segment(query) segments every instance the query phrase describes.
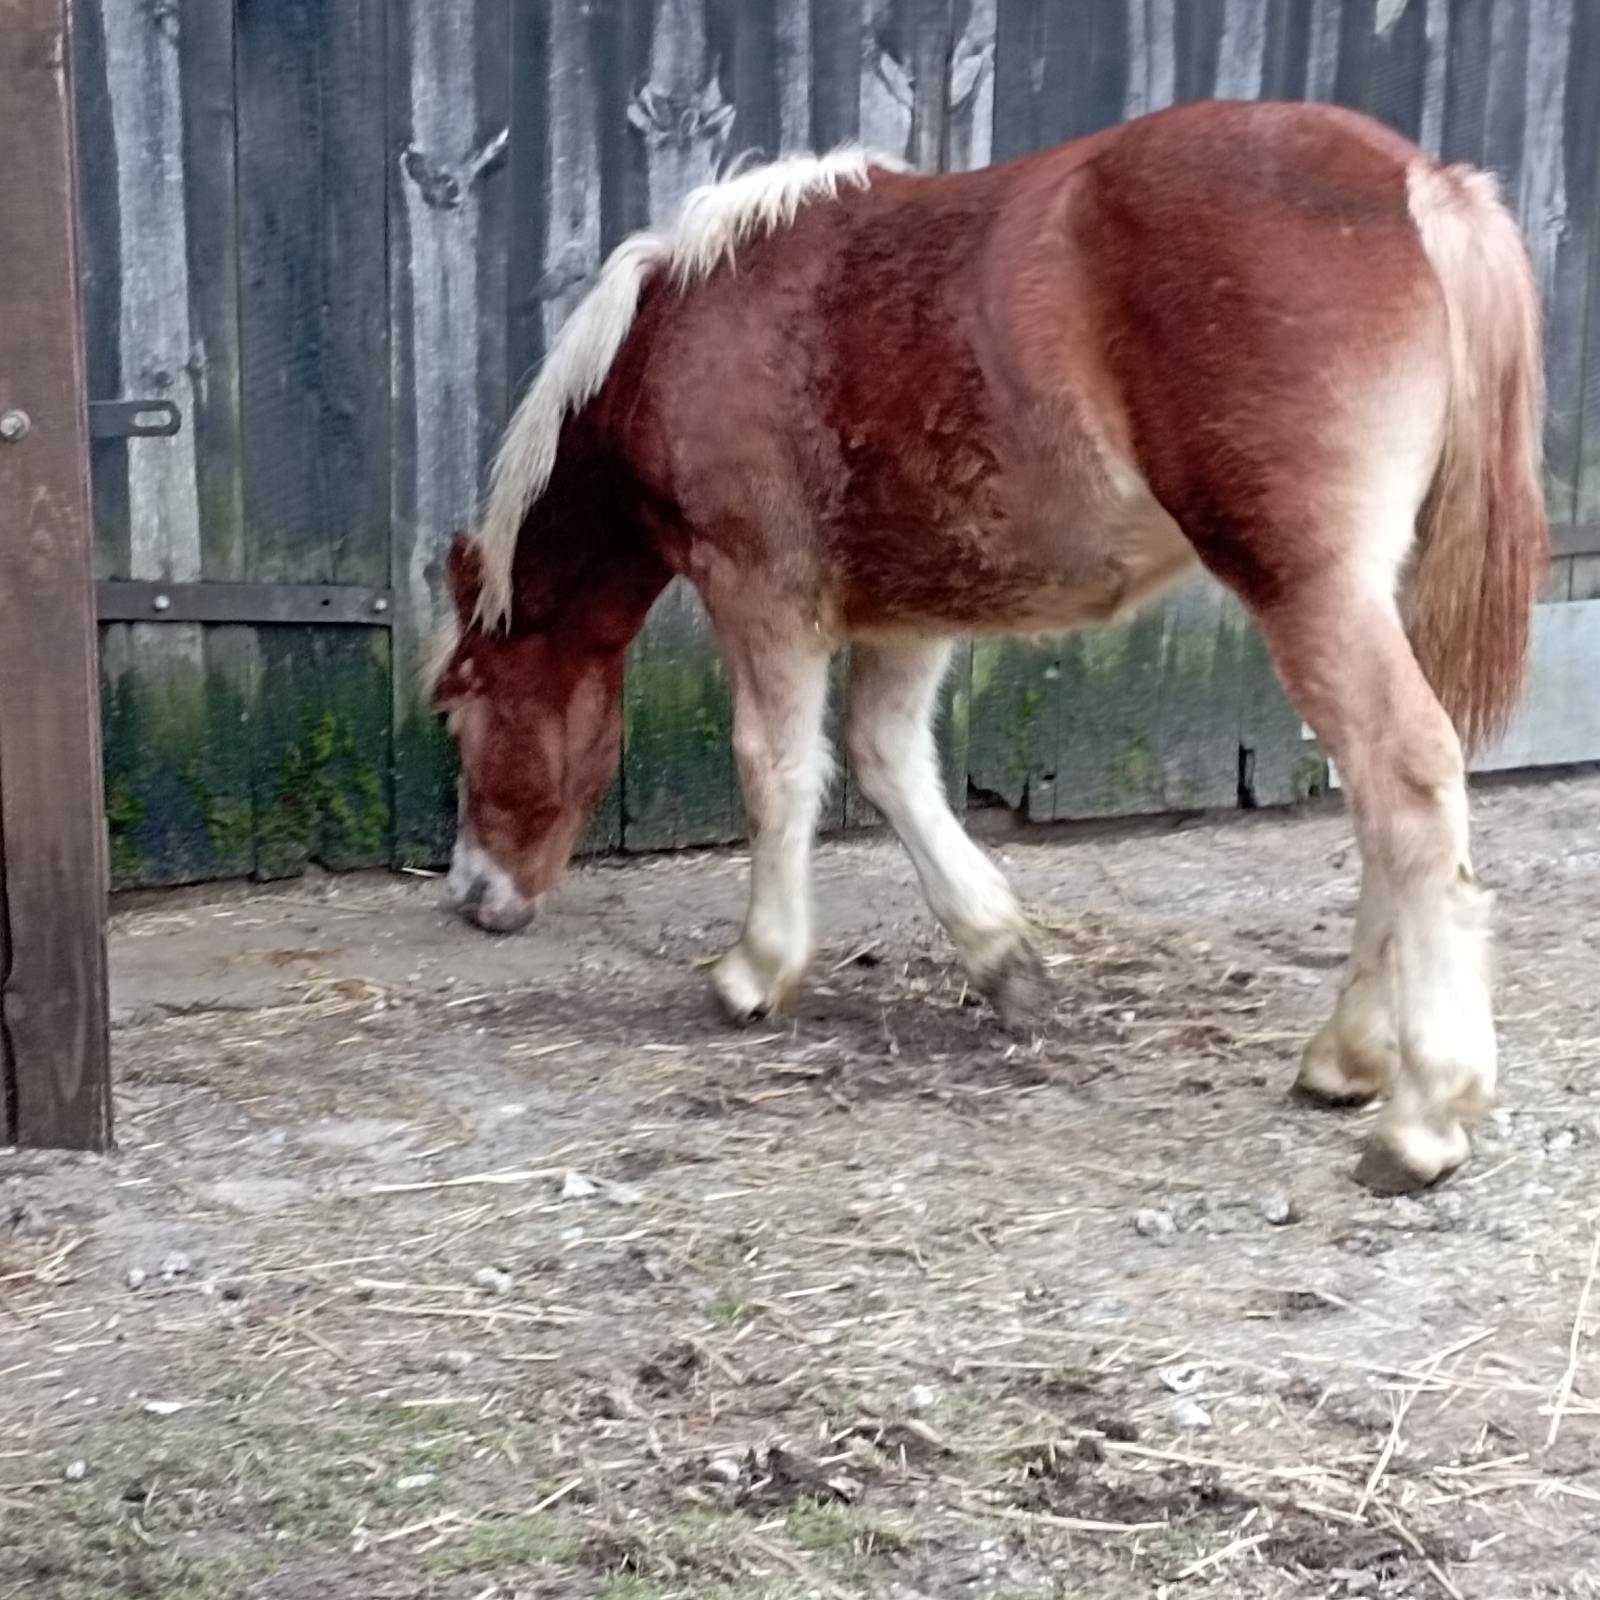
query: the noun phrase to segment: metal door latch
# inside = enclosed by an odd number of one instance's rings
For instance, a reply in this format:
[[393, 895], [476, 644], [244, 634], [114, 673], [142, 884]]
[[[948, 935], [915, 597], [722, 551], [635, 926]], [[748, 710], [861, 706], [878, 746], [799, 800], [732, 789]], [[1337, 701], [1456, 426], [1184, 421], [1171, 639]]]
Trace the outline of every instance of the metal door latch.
[[181, 426], [181, 414], [176, 404], [164, 399], [112, 400], [92, 402], [88, 406], [91, 438], [99, 439], [154, 437], [167, 437], [177, 433]]

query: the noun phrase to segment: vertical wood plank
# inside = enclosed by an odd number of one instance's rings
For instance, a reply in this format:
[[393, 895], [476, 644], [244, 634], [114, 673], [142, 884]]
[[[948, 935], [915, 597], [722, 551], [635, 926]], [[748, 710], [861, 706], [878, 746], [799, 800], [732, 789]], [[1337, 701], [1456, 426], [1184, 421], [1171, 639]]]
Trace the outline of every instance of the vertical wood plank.
[[708, 11], [708, 46], [712, 62], [719, 67], [723, 98], [733, 111], [727, 144], [728, 156], [749, 152], [752, 160], [772, 160], [784, 147], [781, 126], [780, 86], [777, 73], [779, 20], [775, 8], [740, 5], [734, 0], [710, 0]]
[[1552, 336], [1546, 342], [1547, 413], [1544, 444], [1547, 505], [1556, 521], [1571, 517], [1578, 463], [1582, 340], [1567, 336], [1566, 329], [1578, 327], [1583, 301], [1582, 283], [1596, 225], [1594, 140], [1600, 139], [1597, 84], [1580, 80], [1571, 86], [1586, 104], [1573, 107], [1576, 118], [1587, 123], [1576, 149], [1578, 182], [1591, 184], [1586, 198], [1579, 189], [1576, 206], [1569, 197], [1567, 98], [1574, 45], [1588, 42], [1574, 37], [1574, 0], [1532, 0], [1528, 7], [1528, 38], [1521, 164], [1514, 196]]
[[[628, 848], [660, 848], [738, 838], [744, 830], [731, 749], [731, 704], [725, 674], [699, 599], [682, 580], [670, 584], [630, 651], [624, 690], [623, 839]], [[626, 8], [613, 40], [619, 53], [602, 65], [600, 104], [603, 183], [613, 198], [607, 206], [607, 240], [648, 222], [669, 223], [689, 190], [715, 178], [733, 135], [737, 108], [725, 98], [717, 67], [707, 0], [640, 0]], [[753, 73], [757, 49], [751, 47], [747, 66]]]
[[774, 69], [777, 81], [777, 118], [779, 151], [785, 153], [825, 147], [813, 123], [813, 9], [811, 0], [790, 0], [789, 4], [779, 7], [774, 30]]
[[1305, 83], [1305, 99], [1318, 102], [1328, 102], [1334, 100], [1339, 61], [1339, 43], [1343, 25], [1341, 0], [1312, 0], [1308, 31], [1308, 58]]
[[[382, 0], [238, 0], [236, 32], [241, 273], [241, 369], [245, 570], [254, 579], [387, 585], [390, 574], [391, 444], [387, 226], [391, 163], [387, 142], [385, 5]], [[387, 649], [386, 637], [351, 642], [262, 630], [262, 711], [255, 751], [259, 873], [279, 876], [312, 859], [375, 865], [390, 857], [390, 696], [370, 694], [370, 651]], [[318, 806], [316, 827], [280, 826], [283, 796], [312, 768], [340, 795]], [[343, 724], [355, 703], [381, 735], [382, 748]]]
[[90, 502], [78, 275], [72, 109], [67, 89], [67, 12], [62, 0], [10, 0], [0, 32], [0, 102], [27, 132], [0, 165], [0, 259], [6, 263], [6, 316], [0, 320], [0, 415], [14, 411], [13, 436], [0, 441], [0, 763], [0, 1139], [13, 1143], [103, 1149], [111, 1142], [111, 1116], [104, 937], [105, 855], [95, 691]]
[[[181, 410], [181, 430], [169, 438], [101, 442], [95, 449], [94, 485], [100, 505], [100, 574], [181, 582], [239, 576], [240, 506], [231, 13], [224, 7], [183, 12], [86, 1], [77, 20], [82, 49], [74, 86], [85, 129], [83, 229], [89, 243], [88, 314], [97, 353], [90, 372], [93, 396], [171, 398]], [[249, 870], [249, 728], [254, 662], [249, 630], [134, 624], [106, 628], [102, 658], [106, 784], [113, 883], [119, 887], [184, 882]]]
[[[1557, 255], [1548, 343], [1553, 359], [1551, 375], [1552, 434], [1546, 440], [1566, 448], [1550, 463], [1552, 480], [1570, 475], [1572, 520], [1600, 522], [1600, 7], [1576, 5], [1567, 59], [1564, 141], [1570, 214]], [[1573, 598], [1587, 598], [1593, 558], [1583, 558], [1575, 564]]]
[[811, 0], [811, 140], [823, 150], [856, 139], [861, 136], [861, 83], [867, 40], [862, 20], [861, 0]]
[[[384, 16], [379, 0], [306, 0], [278, 7], [247, 0], [238, 7], [239, 133], [245, 297], [242, 308], [247, 568], [254, 577], [383, 583], [389, 578], [389, 429]], [[346, 733], [336, 703], [363, 686], [299, 668], [314, 658], [337, 670], [357, 671], [351, 651], [303, 634], [273, 629], [263, 637], [263, 695], [273, 711], [257, 738], [258, 870], [265, 877], [295, 870], [302, 859], [375, 863], [388, 855], [370, 828], [380, 790], [387, 806], [387, 755], [351, 779], [336, 801], [323, 796]], [[283, 794], [307, 773], [306, 783], [327, 823], [303, 834], [281, 824]]]
[[1130, 118], [1173, 104], [1176, 90], [1176, 35], [1173, 8], [1149, 0], [1127, 0], [1128, 81], [1125, 103], [1126, 113]]
[[1334, 97], [1341, 103], [1365, 111], [1413, 138], [1421, 137], [1424, 99], [1429, 84], [1428, 59], [1427, 0], [1345, 0]]
[[957, 29], [951, 55], [949, 90], [949, 122], [946, 140], [946, 166], [952, 171], [971, 170], [990, 164], [995, 120], [995, 60], [997, 21], [997, 0], [970, 0], [956, 12]]
[[445, 9], [416, 0], [396, 0], [390, 12], [390, 296], [394, 443], [391, 490], [394, 625], [395, 849], [400, 861], [433, 864], [446, 856], [454, 822], [454, 768], [447, 734], [418, 694], [418, 676], [428, 637], [444, 605], [443, 558], [453, 533], [471, 526], [485, 469], [507, 410], [507, 151], [510, 139], [510, 15], [504, 0], [482, 0]]
[[1175, 101], [1179, 103], [1210, 98], [1216, 83], [1223, 35], [1224, 0], [1194, 0], [1178, 9], [1175, 37], [1176, 64], [1175, 81]]
[[991, 142], [993, 160], [1006, 162], [1041, 146], [1037, 132], [1036, 77], [1042, 68], [1042, 12], [1040, 0], [996, 0], [994, 117]]
[[1268, 9], [1255, 0], [1224, 0], [1220, 24], [1214, 97], [1220, 99], [1253, 100], [1261, 97], [1265, 70], [1269, 24]]
[[1000, 0], [996, 13], [994, 153], [1000, 160], [1076, 138], [1189, 97], [1191, 72], [1180, 64], [1180, 50], [1192, 53], [1215, 7], [1209, 0], [1196, 12], [1139, 0], [1088, 0], [1068, 8], [1049, 5], [1039, 0]]
[[238, 141], [242, 252], [241, 349], [247, 573], [255, 579], [385, 585], [389, 574], [389, 398], [385, 14], [382, 0], [239, 0], [237, 11]]
[[947, 165], [950, 73], [954, 43], [954, 8], [952, 0], [907, 0], [902, 14], [900, 51], [909, 79], [911, 116], [906, 135], [907, 158], [921, 171], [940, 171]]
[[[919, 16], [924, 9], [919, 0], [893, 0], [887, 4], [856, 0], [862, 49], [858, 84], [860, 141], [870, 149], [884, 151], [921, 166], [912, 147], [916, 85], [913, 50]], [[937, 151], [930, 166], [937, 167]]]
[[1308, 98], [1313, 9], [1312, 0], [1284, 0], [1267, 8], [1261, 87], [1262, 98], [1281, 100], [1302, 100]]

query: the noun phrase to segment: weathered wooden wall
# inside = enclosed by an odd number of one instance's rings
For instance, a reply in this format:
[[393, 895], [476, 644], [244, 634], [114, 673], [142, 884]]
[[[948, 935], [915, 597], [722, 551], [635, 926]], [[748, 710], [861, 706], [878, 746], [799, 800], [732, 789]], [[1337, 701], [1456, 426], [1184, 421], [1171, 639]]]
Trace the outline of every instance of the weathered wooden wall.
[[[185, 413], [179, 436], [96, 446], [100, 577], [361, 584], [392, 596], [391, 628], [115, 623], [103, 635], [108, 797], [120, 884], [440, 857], [454, 804], [448, 750], [412, 691], [419, 642], [437, 606], [443, 543], [467, 522], [498, 425], [606, 252], [738, 155], [861, 140], [930, 168], [979, 166], [1187, 98], [1263, 96], [1335, 100], [1374, 112], [1436, 151], [1496, 167], [1527, 226], [1550, 307], [1549, 492], [1564, 540], [1549, 599], [1600, 597], [1600, 7], [1578, 0], [576, 0], [245, 0], [204, 6], [80, 0], [78, 46], [93, 393], [169, 396]], [[964, 653], [948, 689], [943, 738], [951, 792], [997, 794], [1043, 818], [1287, 800], [1321, 774], [1235, 605], [1200, 582], [1125, 629], [1046, 644], [983, 643]], [[734, 838], [743, 827], [728, 745], [728, 693], [691, 594], [667, 594], [629, 659], [625, 766], [590, 843], [644, 848]], [[866, 814], [845, 789], [832, 821]]]

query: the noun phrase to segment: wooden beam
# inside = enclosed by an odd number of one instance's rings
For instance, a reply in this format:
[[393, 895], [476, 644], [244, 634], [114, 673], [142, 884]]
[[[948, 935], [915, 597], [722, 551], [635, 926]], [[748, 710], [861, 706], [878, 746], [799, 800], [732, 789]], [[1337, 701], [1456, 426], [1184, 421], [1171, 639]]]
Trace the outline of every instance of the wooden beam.
[[1553, 523], [1551, 527], [1551, 555], [1556, 558], [1600, 554], [1600, 522], [1579, 523]]
[[192, 624], [327, 625], [390, 627], [393, 597], [388, 589], [333, 584], [164, 582], [158, 581], [102, 581], [96, 586], [99, 621]]
[[68, 0], [0, 0], [0, 101], [18, 134], [0, 171], [0, 536], [0, 1083], [4, 1083], [4, 1136], [19, 1144], [104, 1149], [111, 1134], [104, 934], [105, 849], [98, 728], [83, 342], [77, 294], [73, 129], [67, 85]]

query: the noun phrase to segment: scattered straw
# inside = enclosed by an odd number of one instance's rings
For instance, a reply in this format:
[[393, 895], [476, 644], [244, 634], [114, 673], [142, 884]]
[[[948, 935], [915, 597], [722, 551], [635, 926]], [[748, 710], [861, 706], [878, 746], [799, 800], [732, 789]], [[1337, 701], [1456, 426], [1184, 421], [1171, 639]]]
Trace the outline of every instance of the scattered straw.
[[1597, 1224], [1591, 1246], [1587, 1272], [1580, 1294], [1570, 1333], [1567, 1363], [1556, 1391], [1546, 1443], [1546, 1449], [1554, 1447], [1575, 1382], [1583, 1330], [1590, 1298], [1600, 1264], [1600, 1224]]

